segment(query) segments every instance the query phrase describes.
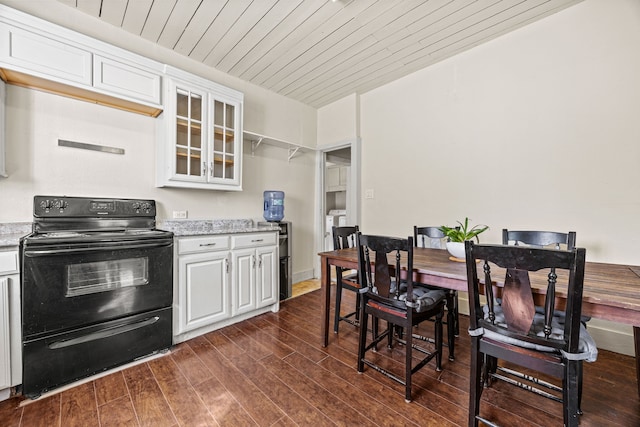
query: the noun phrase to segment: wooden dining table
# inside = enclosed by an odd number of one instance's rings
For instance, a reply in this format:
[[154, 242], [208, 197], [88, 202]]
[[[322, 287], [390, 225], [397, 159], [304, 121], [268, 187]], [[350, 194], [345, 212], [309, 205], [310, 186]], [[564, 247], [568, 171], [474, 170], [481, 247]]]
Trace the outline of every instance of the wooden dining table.
[[[638, 382], [638, 396], [640, 393], [640, 266], [607, 263], [587, 262], [585, 268], [582, 312], [584, 316], [616, 322], [633, 326], [636, 363], [636, 375]], [[422, 248], [414, 248], [413, 266], [414, 270], [413, 280], [418, 283], [427, 284], [460, 291], [467, 291], [467, 275], [465, 263], [451, 260], [447, 251], [438, 249]], [[331, 265], [350, 269], [357, 269], [357, 248], [344, 249], [319, 253], [321, 260], [321, 286], [322, 300], [321, 304], [322, 316], [321, 331], [322, 346], [326, 347], [329, 342], [329, 317], [330, 307]], [[563, 307], [566, 300], [566, 290], [559, 286], [556, 292], [556, 304], [558, 308]], [[544, 286], [536, 287], [532, 282], [532, 287], [538, 291], [538, 304], [544, 299]]]

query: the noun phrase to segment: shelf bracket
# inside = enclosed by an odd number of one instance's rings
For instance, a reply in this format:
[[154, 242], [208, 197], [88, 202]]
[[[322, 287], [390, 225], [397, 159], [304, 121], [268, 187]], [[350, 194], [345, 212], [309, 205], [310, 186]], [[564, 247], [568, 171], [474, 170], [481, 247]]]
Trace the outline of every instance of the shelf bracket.
[[294, 147], [296, 148], [289, 147], [288, 150], [288, 161], [290, 161], [295, 155], [300, 148], [301, 147]]
[[252, 141], [252, 147], [251, 151], [252, 157], [254, 157], [255, 151], [259, 146], [263, 140], [263, 138], [261, 137], [256, 141]]

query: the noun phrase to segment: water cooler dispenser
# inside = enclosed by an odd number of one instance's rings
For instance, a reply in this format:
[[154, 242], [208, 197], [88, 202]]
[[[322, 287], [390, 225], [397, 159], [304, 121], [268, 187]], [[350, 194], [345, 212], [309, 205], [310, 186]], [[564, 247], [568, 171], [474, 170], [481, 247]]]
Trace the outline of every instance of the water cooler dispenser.
[[263, 191], [264, 205], [264, 209], [263, 216], [266, 221], [271, 222], [277, 222], [281, 221], [284, 217], [284, 199], [285, 195], [283, 191]]
[[276, 223], [279, 227], [279, 234], [280, 290], [280, 301], [292, 297], [292, 262], [291, 258], [292, 252], [292, 229], [291, 222], [286, 221], [282, 221], [284, 217], [284, 191], [264, 191], [264, 209], [263, 216], [267, 223], [261, 222], [257, 225], [270, 225]]

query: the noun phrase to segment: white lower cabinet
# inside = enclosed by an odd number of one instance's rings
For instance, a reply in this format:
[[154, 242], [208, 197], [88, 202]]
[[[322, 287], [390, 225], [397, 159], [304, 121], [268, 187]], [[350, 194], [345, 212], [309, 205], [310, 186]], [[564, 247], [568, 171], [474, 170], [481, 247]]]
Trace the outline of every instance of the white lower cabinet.
[[255, 250], [258, 260], [258, 265], [256, 275], [256, 286], [257, 292], [256, 299], [258, 308], [277, 303], [279, 300], [279, 255], [276, 247], [262, 247]]
[[174, 298], [174, 342], [180, 342], [270, 310], [275, 311], [279, 309], [278, 274], [277, 232], [262, 232], [249, 234], [215, 235], [177, 238], [176, 251], [176, 274]]
[[234, 315], [236, 315], [252, 311], [256, 308], [256, 282], [255, 278], [256, 260], [255, 249], [241, 249], [234, 251], [232, 263], [233, 265], [233, 281], [235, 285], [233, 291], [233, 305]]
[[9, 300], [8, 295], [9, 279], [0, 276], [0, 389], [4, 389], [11, 386], [11, 374], [10, 351], [11, 347], [10, 343], [9, 326]]
[[228, 276], [229, 257], [227, 252], [212, 252], [210, 253], [187, 255], [180, 257], [179, 262], [180, 280], [180, 290], [183, 294], [184, 308], [180, 319], [178, 333], [182, 333], [203, 326], [229, 318], [231, 314], [229, 303], [229, 283]]
[[22, 368], [21, 357], [21, 322], [19, 298], [20, 294], [20, 283], [18, 271], [18, 251], [13, 251], [0, 252], [0, 401], [10, 397], [10, 388], [21, 383], [21, 372]]
[[233, 307], [238, 315], [255, 309], [264, 307], [278, 302], [278, 269], [277, 236], [274, 232], [270, 234], [255, 234], [239, 235], [232, 237], [233, 258], [233, 280], [235, 293], [233, 297]]

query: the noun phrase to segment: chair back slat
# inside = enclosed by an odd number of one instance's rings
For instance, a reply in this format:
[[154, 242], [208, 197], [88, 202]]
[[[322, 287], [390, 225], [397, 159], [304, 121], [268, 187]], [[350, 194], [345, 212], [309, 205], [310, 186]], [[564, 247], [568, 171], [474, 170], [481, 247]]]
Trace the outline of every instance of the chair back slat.
[[529, 278], [528, 271], [508, 268], [506, 272], [504, 289], [502, 293], [502, 307], [506, 322], [510, 327], [519, 333], [526, 334], [530, 329], [533, 323], [535, 312], [535, 307]]
[[[519, 246], [493, 245], [475, 245], [471, 242], [466, 242], [468, 285], [470, 304], [470, 329], [484, 328], [509, 337], [547, 347], [558, 348], [574, 354], [578, 348], [585, 259], [585, 249], [575, 248], [570, 251]], [[533, 305], [533, 296], [530, 289], [535, 284], [538, 288], [543, 286], [547, 296], [542, 330], [529, 329], [516, 321], [517, 315], [505, 315], [504, 309], [514, 299], [512, 310], [521, 303], [529, 313]], [[561, 328], [560, 334], [552, 333], [552, 317], [555, 310], [554, 306], [556, 287], [561, 285], [567, 291], [567, 303], [564, 309], [565, 325], [554, 325]], [[480, 304], [480, 291], [476, 260], [483, 260], [484, 284], [495, 284], [491, 286], [485, 286], [485, 295], [487, 299], [487, 314]], [[494, 303], [494, 285], [498, 284], [496, 297], [501, 297], [501, 305]], [[522, 296], [523, 291], [530, 292], [530, 299]], [[509, 273], [517, 277], [508, 278]]]

